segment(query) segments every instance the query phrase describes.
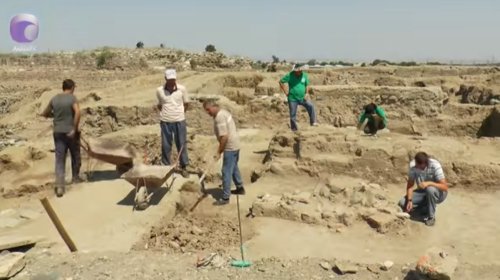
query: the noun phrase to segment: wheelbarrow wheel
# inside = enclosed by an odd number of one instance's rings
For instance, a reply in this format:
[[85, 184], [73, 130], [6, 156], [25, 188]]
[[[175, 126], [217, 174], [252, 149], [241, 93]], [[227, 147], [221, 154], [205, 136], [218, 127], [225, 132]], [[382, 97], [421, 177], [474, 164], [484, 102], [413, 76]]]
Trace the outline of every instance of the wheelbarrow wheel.
[[145, 210], [149, 205], [149, 199], [147, 191], [147, 189], [145, 186], [141, 186], [137, 191], [135, 197], [134, 202], [135, 200], [135, 208], [139, 210]]

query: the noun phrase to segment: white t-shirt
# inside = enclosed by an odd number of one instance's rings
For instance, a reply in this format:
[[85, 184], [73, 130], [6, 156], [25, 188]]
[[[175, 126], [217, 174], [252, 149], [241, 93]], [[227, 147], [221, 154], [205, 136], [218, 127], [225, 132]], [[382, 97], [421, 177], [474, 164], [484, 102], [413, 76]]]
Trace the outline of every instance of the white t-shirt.
[[228, 135], [228, 139], [225, 147], [225, 151], [236, 151], [240, 149], [240, 144], [239, 137], [234, 120], [229, 112], [223, 109], [221, 109], [216, 116], [214, 120], [214, 131], [217, 138]]
[[413, 181], [417, 184], [419, 184], [426, 181], [437, 182], [441, 180], [446, 179], [441, 165], [437, 160], [433, 159], [429, 159], [429, 165], [425, 170], [421, 170], [416, 167], [415, 159], [410, 162], [410, 167], [408, 176], [409, 180]]
[[164, 86], [157, 88], [156, 92], [159, 104], [161, 105], [160, 120], [164, 122], [179, 122], [185, 120], [184, 103], [189, 103], [189, 96], [187, 91], [185, 87], [177, 83], [177, 90], [171, 93], [164, 89]]

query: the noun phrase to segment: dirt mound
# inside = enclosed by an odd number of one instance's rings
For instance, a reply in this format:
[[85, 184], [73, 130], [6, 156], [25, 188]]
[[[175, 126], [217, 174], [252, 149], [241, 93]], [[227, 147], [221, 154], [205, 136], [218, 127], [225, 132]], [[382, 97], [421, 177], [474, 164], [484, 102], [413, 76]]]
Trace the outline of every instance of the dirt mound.
[[489, 105], [496, 104], [500, 103], [500, 94], [496, 93], [490, 88], [474, 86], [461, 85], [459, 91], [455, 94], [461, 96], [461, 103], [469, 103], [481, 105]]
[[191, 252], [195, 253], [208, 252], [226, 252], [228, 248], [231, 248], [238, 244], [239, 240], [237, 220], [236, 222], [220, 216], [189, 216], [179, 215], [164, 225], [154, 226], [151, 230], [147, 239], [143, 244], [136, 246], [136, 248], [157, 249], [178, 252]]
[[389, 76], [387, 77], [383, 77], [377, 78], [374, 82], [375, 85], [378, 86], [406, 86], [406, 84], [404, 80], [399, 78]]
[[[143, 241], [137, 244], [136, 249], [169, 250], [167, 251], [178, 252], [208, 253], [217, 252], [224, 253], [238, 244], [239, 240], [238, 229], [238, 221], [236, 216], [229, 217], [224, 213], [213, 211], [211, 204], [209, 209], [197, 204], [202, 196], [199, 185], [193, 181], [189, 181], [184, 183], [180, 190], [180, 200], [177, 204], [177, 214], [173, 219], [153, 227], [145, 237]], [[253, 233], [249, 226], [247, 226], [244, 239], [249, 239]], [[193, 212], [189, 211], [196, 205], [199, 211]]]
[[277, 196], [265, 195], [261, 196], [253, 203], [252, 210], [252, 214], [258, 216], [273, 217], [313, 224], [322, 225], [337, 231], [361, 221], [365, 221], [373, 228], [381, 233], [385, 233], [389, 231], [397, 231], [400, 226], [404, 225], [405, 215], [399, 214], [402, 210], [397, 207], [387, 197], [386, 190], [377, 184], [360, 183], [359, 185], [347, 184], [343, 185], [339, 183], [332, 177], [318, 186], [313, 194], [306, 192], [285, 193], [281, 197]]
[[82, 110], [82, 122], [85, 127], [85, 131], [89, 132], [93, 135], [98, 136], [111, 132], [133, 126], [153, 124], [157, 123], [157, 114], [153, 107], [141, 107], [137, 106], [129, 107], [103, 106], [97, 106], [99, 107], [86, 108]]
[[489, 116], [484, 120], [478, 132], [478, 137], [500, 137], [500, 111], [499, 107], [495, 107], [491, 112]]

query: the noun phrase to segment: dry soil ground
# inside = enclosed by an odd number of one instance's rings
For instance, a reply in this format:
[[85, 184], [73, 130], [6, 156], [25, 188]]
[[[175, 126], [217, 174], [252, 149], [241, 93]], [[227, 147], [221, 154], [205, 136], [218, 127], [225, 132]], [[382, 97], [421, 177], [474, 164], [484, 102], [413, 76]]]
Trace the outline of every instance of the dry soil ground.
[[[82, 172], [93, 171], [93, 177], [86, 182], [73, 186], [62, 199], [52, 195], [53, 165], [51, 122], [35, 116], [58, 91], [60, 80], [72, 76], [78, 84], [77, 93], [84, 113], [82, 130], [86, 138], [105, 138], [135, 146], [140, 161], [157, 165], [160, 152], [158, 117], [153, 108], [156, 103], [154, 89], [162, 83], [161, 71], [76, 71], [72, 69], [21, 69], [11, 66], [2, 68], [2, 106], [0, 142], [0, 210], [13, 209], [0, 214], [0, 235], [36, 235], [45, 238], [27, 252], [27, 267], [13, 279], [349, 279], [415, 279], [411, 271], [419, 257], [430, 247], [436, 246], [458, 257], [459, 263], [452, 279], [500, 279], [500, 246], [496, 241], [500, 233], [499, 217], [500, 138], [479, 136], [500, 136], [498, 109], [482, 99], [493, 100], [500, 83], [499, 69], [470, 67], [383, 67], [351, 68], [312, 72], [313, 92], [312, 99], [317, 107], [320, 127], [308, 127], [305, 111], [300, 110], [300, 133], [288, 132], [287, 105], [276, 84], [282, 73], [240, 72], [182, 72], [178, 80], [192, 92], [193, 104], [188, 112], [190, 169], [193, 173], [190, 179], [176, 178], [170, 189], [162, 188], [153, 198], [152, 205], [144, 211], [132, 211], [133, 186], [118, 177], [113, 166], [84, 158]], [[220, 207], [212, 206], [214, 199], [220, 195], [219, 165], [210, 170], [207, 185], [209, 195], [191, 212], [200, 194], [183, 190], [198, 171], [208, 168], [212, 152], [216, 146], [210, 118], [202, 111], [200, 99], [215, 98], [236, 117], [242, 141], [241, 167], [248, 194], [241, 197], [244, 247], [247, 258], [254, 263], [249, 269], [235, 269], [226, 265], [195, 269], [197, 259], [217, 251], [224, 258], [239, 257], [236, 202], [233, 196], [230, 205]], [[398, 217], [397, 201], [403, 195], [409, 159], [419, 150], [424, 150], [441, 161], [452, 186], [447, 200], [438, 207], [437, 224], [433, 227]], [[377, 101], [389, 114], [389, 129], [375, 138], [362, 136], [354, 127], [360, 108], [370, 100]], [[79, 253], [69, 254], [37, 199], [47, 195], [79, 249]], [[347, 262], [357, 267], [357, 274], [340, 275], [319, 265], [325, 261], [330, 263]], [[389, 260], [396, 264], [388, 271], [378, 270], [379, 264]], [[29, 219], [18, 217], [29, 209]], [[469, 91], [459, 89], [463, 86], [476, 88]], [[369, 266], [377, 268], [375, 272], [368, 271]]]

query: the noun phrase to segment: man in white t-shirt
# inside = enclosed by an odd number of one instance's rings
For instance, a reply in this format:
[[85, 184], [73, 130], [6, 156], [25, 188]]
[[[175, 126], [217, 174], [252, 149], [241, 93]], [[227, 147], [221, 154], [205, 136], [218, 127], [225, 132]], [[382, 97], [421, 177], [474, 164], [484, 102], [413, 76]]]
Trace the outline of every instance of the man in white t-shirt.
[[185, 87], [176, 82], [176, 71], [173, 69], [166, 69], [165, 74], [166, 84], [156, 89], [156, 93], [158, 100], [158, 104], [157, 106], [160, 111], [160, 121], [162, 145], [162, 164], [171, 166], [172, 162], [170, 157], [173, 139], [177, 148], [177, 150], [181, 152], [180, 159], [181, 174], [185, 177], [189, 177], [189, 174], [186, 169], [189, 161], [187, 151], [187, 131], [185, 113], [188, 107], [189, 101], [188, 93]]
[[[448, 192], [448, 184], [441, 165], [437, 160], [431, 158], [424, 152], [418, 152], [415, 156], [414, 160], [410, 162], [410, 165], [406, 192], [406, 196], [400, 200], [399, 205], [403, 210], [409, 213], [415, 210], [425, 215], [423, 222], [428, 226], [433, 226], [435, 223], [435, 217], [437, 205], [441, 203], [446, 199]], [[417, 189], [414, 191], [414, 185], [417, 185]]]
[[[214, 158], [218, 161], [222, 154], [223, 160], [222, 172], [223, 190], [223, 197], [214, 204], [218, 205], [223, 205], [228, 204], [231, 193], [238, 195], [244, 195], [245, 191], [238, 164], [240, 152], [240, 142], [239, 137], [234, 120], [229, 112], [219, 107], [214, 101], [205, 101], [203, 105], [205, 110], [214, 120], [214, 132], [219, 143], [217, 151]], [[231, 185], [232, 181], [235, 185], [237, 190], [231, 191]]]

